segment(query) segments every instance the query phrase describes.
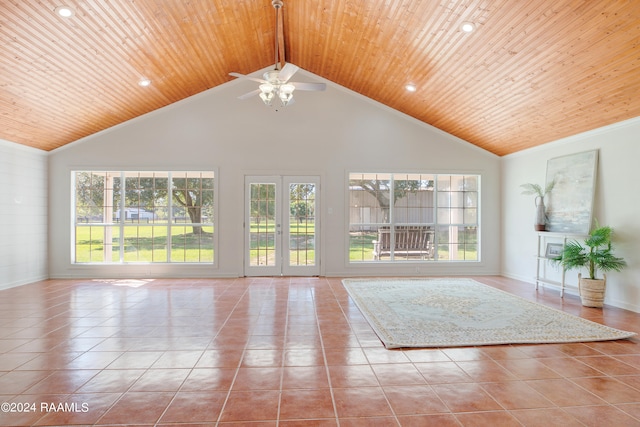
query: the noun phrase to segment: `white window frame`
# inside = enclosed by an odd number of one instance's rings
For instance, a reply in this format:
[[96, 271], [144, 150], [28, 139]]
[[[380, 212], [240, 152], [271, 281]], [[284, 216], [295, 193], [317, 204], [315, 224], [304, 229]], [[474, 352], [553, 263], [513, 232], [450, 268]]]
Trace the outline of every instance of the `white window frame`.
[[[480, 204], [481, 196], [481, 175], [477, 173], [471, 173], [391, 172], [348, 172], [346, 178], [347, 199], [346, 255], [348, 265], [360, 265], [370, 263], [376, 264], [417, 262], [422, 263], [448, 263], [452, 262], [475, 263], [481, 261], [481, 208]], [[351, 181], [359, 176], [370, 177], [389, 177], [389, 199], [394, 200], [394, 177], [400, 178], [422, 176], [432, 176], [434, 181], [433, 198], [433, 214], [433, 222], [408, 222], [398, 223], [395, 218], [394, 211], [395, 207], [390, 202], [388, 217], [388, 222], [352, 222], [351, 209], [356, 207], [351, 206]], [[351, 259], [352, 237], [351, 232], [361, 226], [361, 230], [376, 230], [380, 227], [388, 227], [392, 230], [399, 226], [422, 226], [432, 228], [434, 235], [434, 258], [417, 257], [409, 259], [401, 256], [396, 259], [393, 253], [386, 259], [368, 259], [363, 255], [362, 259]], [[445, 221], [439, 218], [444, 208], [451, 214], [451, 207], [443, 207], [439, 200], [438, 194], [453, 193], [458, 191], [440, 191], [438, 182], [439, 178], [450, 177], [476, 179], [476, 187], [474, 191], [463, 190], [462, 193], [475, 193], [475, 206], [463, 207], [461, 211], [463, 216], [463, 221], [459, 222]], [[466, 259], [457, 257], [457, 250], [455, 255], [447, 258], [439, 257], [439, 251], [444, 245], [448, 245], [450, 249], [463, 245], [474, 246], [464, 241], [448, 242], [441, 242], [439, 236], [445, 227], [461, 229], [470, 227], [475, 229], [475, 258]], [[475, 222], [464, 222], [464, 212], [466, 208], [475, 209]], [[364, 246], [359, 247], [356, 244], [355, 248], [365, 254], [369, 249]], [[392, 232], [390, 237], [392, 249], [394, 245], [394, 236]], [[463, 253], [467, 253], [466, 247]]]
[[[218, 170], [210, 168], [194, 170], [163, 170], [159, 169], [147, 170], [117, 170], [98, 168], [78, 168], [71, 171], [71, 264], [76, 265], [100, 265], [153, 264], [200, 265], [217, 266], [218, 243], [218, 228], [216, 223], [218, 216]], [[127, 214], [128, 209], [125, 202], [125, 178], [129, 178], [133, 175], [145, 176], [151, 174], [167, 174], [163, 178], [167, 178], [167, 219], [161, 223], [150, 226], [155, 227], [166, 227], [166, 259], [158, 260], [125, 260], [125, 228], [146, 226], [144, 221], [151, 218], [138, 217], [139, 223], [128, 223], [127, 220], [131, 220], [131, 215]], [[77, 216], [76, 183], [76, 173], [87, 173], [110, 174], [121, 179], [120, 193], [121, 207], [112, 207], [112, 211], [103, 213], [103, 217], [114, 216], [112, 222], [102, 221], [82, 224]], [[208, 222], [193, 223], [185, 221], [178, 224], [174, 215], [173, 196], [170, 186], [173, 178], [180, 178], [179, 174], [188, 175], [201, 174], [210, 175], [213, 180], [213, 218]], [[119, 260], [114, 260], [106, 256], [101, 260], [77, 261], [77, 254], [76, 231], [78, 226], [83, 227], [112, 227], [118, 230]], [[201, 261], [182, 261], [172, 260], [172, 230], [178, 227], [192, 227], [195, 226], [212, 227], [213, 236], [211, 246], [207, 245], [207, 250], [212, 250], [212, 258]], [[145, 209], [138, 209], [138, 215], [142, 212], [146, 213]]]

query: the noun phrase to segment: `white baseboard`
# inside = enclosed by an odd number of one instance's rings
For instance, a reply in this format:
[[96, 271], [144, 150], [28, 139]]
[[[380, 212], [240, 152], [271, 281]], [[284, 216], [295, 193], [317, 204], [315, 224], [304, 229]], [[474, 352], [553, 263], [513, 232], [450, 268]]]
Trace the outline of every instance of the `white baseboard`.
[[37, 276], [30, 278], [21, 280], [7, 283], [0, 283], [0, 290], [3, 290], [17, 287], [36, 282], [49, 279], [49, 277], [47, 276]]
[[604, 304], [623, 309], [638, 313], [640, 313], [640, 306], [634, 305], [635, 304], [630, 304], [624, 301], [614, 300], [607, 299], [605, 295], [605, 297]]

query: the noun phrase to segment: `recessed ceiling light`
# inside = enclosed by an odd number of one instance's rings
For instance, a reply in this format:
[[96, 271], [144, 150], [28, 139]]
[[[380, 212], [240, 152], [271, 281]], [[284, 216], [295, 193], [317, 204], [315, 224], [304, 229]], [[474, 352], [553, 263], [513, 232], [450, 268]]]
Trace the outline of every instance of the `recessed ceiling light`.
[[142, 87], [146, 87], [150, 85], [151, 84], [151, 80], [147, 79], [148, 78], [143, 78], [138, 81], [138, 85]]
[[75, 12], [74, 11], [71, 7], [62, 5], [55, 8], [55, 11], [59, 16], [67, 18], [73, 16]]
[[473, 32], [475, 30], [475, 26], [473, 23], [469, 22], [463, 22], [460, 27], [463, 32], [469, 33]]
[[411, 83], [405, 85], [405, 89], [410, 92], [416, 92], [417, 88], [415, 84]]

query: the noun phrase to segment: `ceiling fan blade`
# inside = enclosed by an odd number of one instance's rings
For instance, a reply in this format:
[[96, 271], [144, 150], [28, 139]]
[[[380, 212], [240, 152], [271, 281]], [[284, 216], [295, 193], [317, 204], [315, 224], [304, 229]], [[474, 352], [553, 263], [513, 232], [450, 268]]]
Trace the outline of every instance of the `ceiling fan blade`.
[[232, 71], [229, 75], [240, 78], [242, 78], [254, 81], [262, 84], [263, 83], [268, 83], [268, 82], [262, 79], [255, 78], [245, 75], [233, 72]]
[[278, 75], [278, 80], [279, 80], [286, 83], [299, 69], [297, 66], [289, 63], [286, 63], [285, 65], [280, 71]]
[[326, 90], [326, 84], [324, 83], [309, 83], [293, 82], [289, 82], [297, 89], [295, 90], [308, 91], [322, 91]]
[[255, 89], [257, 90], [252, 91], [238, 97], [238, 99], [243, 100], [247, 99], [260, 93], [260, 89]]

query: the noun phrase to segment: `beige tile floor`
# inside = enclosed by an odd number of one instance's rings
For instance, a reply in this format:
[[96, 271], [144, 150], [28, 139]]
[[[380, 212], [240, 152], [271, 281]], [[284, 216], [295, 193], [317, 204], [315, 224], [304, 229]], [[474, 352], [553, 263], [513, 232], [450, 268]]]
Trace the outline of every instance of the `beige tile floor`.
[[[402, 350], [386, 350], [345, 292], [338, 278], [244, 278], [199, 280], [47, 280], [0, 292], [0, 426], [92, 425], [349, 426], [640, 426], [640, 339], [611, 342]], [[610, 307], [602, 309], [584, 308], [574, 295], [560, 299], [557, 292], [509, 279], [494, 276], [475, 279], [540, 303], [614, 327], [640, 332], [640, 314]]]

